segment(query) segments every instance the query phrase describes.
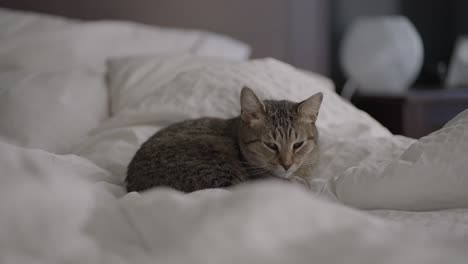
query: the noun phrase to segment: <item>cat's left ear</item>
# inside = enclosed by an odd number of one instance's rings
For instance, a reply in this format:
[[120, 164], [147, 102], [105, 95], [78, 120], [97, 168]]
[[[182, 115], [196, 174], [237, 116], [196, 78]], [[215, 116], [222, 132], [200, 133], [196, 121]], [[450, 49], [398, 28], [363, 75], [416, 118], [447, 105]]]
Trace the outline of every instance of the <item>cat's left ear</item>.
[[316, 122], [321, 104], [323, 99], [323, 93], [319, 92], [298, 104], [297, 109], [297, 111], [299, 115], [303, 120], [314, 123]]
[[265, 111], [265, 107], [261, 100], [260, 100], [250, 88], [244, 87], [241, 91], [240, 104], [241, 102], [241, 119], [249, 125], [254, 125], [258, 123], [262, 120], [263, 115]]

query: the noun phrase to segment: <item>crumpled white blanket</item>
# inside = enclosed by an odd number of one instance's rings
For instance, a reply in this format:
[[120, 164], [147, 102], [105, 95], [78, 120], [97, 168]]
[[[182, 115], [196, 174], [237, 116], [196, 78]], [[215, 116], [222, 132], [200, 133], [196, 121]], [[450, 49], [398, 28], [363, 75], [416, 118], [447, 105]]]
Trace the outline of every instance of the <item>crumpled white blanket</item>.
[[159, 189], [142, 194], [131, 193], [119, 198], [123, 194], [118, 186], [106, 183], [110, 174], [78, 156], [57, 156], [38, 150], [23, 149], [0, 143], [2, 152], [0, 163], [3, 172], [0, 178], [0, 263], [233, 263], [377, 263], [465, 263], [468, 256], [466, 252], [467, 240], [423, 232], [419, 227], [407, 227], [319, 198], [302, 188], [282, 183], [265, 182], [237, 187], [231, 190], [205, 190], [186, 195], [169, 189]]
[[[231, 190], [205, 190], [187, 195], [166, 189], [158, 189], [143, 194], [125, 193], [112, 171], [122, 169], [117, 166], [105, 170], [76, 155], [58, 156], [40, 150], [24, 149], [0, 143], [0, 213], [0, 263], [7, 263], [308, 263], [312, 262], [325, 263], [466, 263], [468, 240], [468, 210], [462, 209], [431, 212], [403, 212], [382, 210], [361, 212], [327, 200], [296, 186], [265, 182], [237, 187]], [[99, 146], [116, 146], [133, 148], [131, 142], [141, 141], [155, 131], [156, 127], [123, 127], [105, 132], [119, 134], [120, 141]], [[126, 159], [116, 153], [114, 162]]]
[[[190, 194], [183, 194], [166, 189], [158, 189], [140, 195], [135, 193], [126, 194], [121, 184], [125, 176], [126, 165], [141, 143], [157, 130], [171, 123], [191, 116], [187, 109], [163, 109], [146, 97], [146, 103], [138, 109], [127, 109], [93, 132], [76, 151], [76, 155], [58, 156], [39, 150], [23, 149], [0, 142], [0, 263], [266, 263], [435, 263], [465, 263], [468, 258], [468, 209], [450, 209], [466, 203], [463, 186], [468, 183], [463, 172], [467, 141], [468, 112], [462, 113], [442, 130], [428, 138], [418, 141], [392, 135], [368, 116], [340, 100], [332, 91], [326, 91], [322, 119], [319, 124], [322, 132], [322, 160], [313, 183], [315, 193], [295, 186], [268, 182], [240, 186], [230, 190], [206, 190]], [[227, 91], [239, 84], [229, 79], [230, 69], [209, 69], [210, 75], [201, 70], [187, 72], [165, 85], [166, 93], [177, 95], [177, 88], [190, 91], [192, 83], [210, 90], [223, 80]], [[303, 78], [290, 72], [289, 68], [272, 61], [254, 63], [244, 70], [235, 68], [258, 84], [268, 87]], [[435, 173], [402, 175], [398, 172], [416, 172], [421, 168], [430, 172], [430, 166], [446, 165], [453, 170], [442, 179]], [[410, 194], [431, 198], [430, 204], [423, 200], [402, 198], [399, 186]], [[254, 73], [273, 69], [282, 74], [263, 76]], [[362, 211], [346, 207], [342, 203], [363, 209], [380, 209], [373, 211]], [[400, 212], [401, 208], [414, 211], [448, 209], [443, 211]], [[391, 183], [394, 189], [385, 190], [385, 183]], [[424, 185], [425, 181], [431, 183], [431, 189]], [[197, 83], [191, 81], [202, 76]], [[381, 189], [380, 193], [369, 188]], [[452, 192], [448, 187], [456, 185]]]

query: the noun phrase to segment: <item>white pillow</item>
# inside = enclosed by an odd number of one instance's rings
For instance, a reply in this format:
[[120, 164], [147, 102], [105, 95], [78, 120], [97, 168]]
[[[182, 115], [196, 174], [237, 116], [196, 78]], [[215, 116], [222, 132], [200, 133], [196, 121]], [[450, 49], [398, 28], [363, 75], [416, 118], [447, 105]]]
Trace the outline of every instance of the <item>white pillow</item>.
[[391, 134], [375, 120], [342, 99], [334, 92], [333, 83], [328, 79], [317, 74], [306, 74], [289, 65], [273, 59], [262, 59], [245, 62], [234, 62], [209, 59], [186, 55], [158, 55], [154, 56], [114, 60], [109, 63], [108, 80], [112, 101], [112, 109], [114, 114], [119, 111], [154, 112], [152, 113], [169, 112], [183, 114], [188, 118], [195, 118], [203, 116], [230, 117], [238, 115], [240, 111], [239, 96], [241, 88], [246, 85], [255, 90], [262, 99], [287, 99], [295, 101], [301, 101], [318, 92], [323, 92], [325, 96], [319, 116], [318, 125], [333, 132], [334, 134], [348, 136], [352, 135], [358, 138], [370, 135], [387, 136]]
[[[363, 142], [370, 137], [376, 136], [385, 137], [391, 142], [391, 134], [373, 119], [340, 98], [333, 90], [333, 84], [327, 78], [312, 74], [305, 74], [288, 65], [272, 59], [255, 60], [248, 62], [227, 62], [183, 55], [161, 56], [132, 58], [117, 60], [110, 64], [108, 79], [114, 107], [117, 111], [113, 117], [90, 134], [90, 138], [73, 152], [91, 160], [103, 168], [110, 170], [119, 182], [125, 178], [128, 163], [141, 144], [155, 131], [170, 124], [184, 119], [205, 116], [229, 117], [239, 114], [239, 93], [243, 85], [249, 85], [265, 98], [279, 98], [297, 100], [302, 100], [321, 90], [325, 95], [318, 123], [322, 133], [324, 152], [324, 162], [316, 176], [332, 177], [345, 170], [344, 164], [354, 164], [368, 156], [368, 148], [364, 149], [359, 155], [352, 152], [361, 147], [357, 142]], [[347, 155], [354, 155], [352, 161], [335, 153], [343, 148], [335, 142], [343, 143], [346, 147]]]
[[0, 8], [0, 39], [5, 39], [14, 37], [18, 35], [34, 33], [39, 31], [50, 30], [62, 29], [70, 25], [75, 22], [73, 20], [65, 18], [37, 13], [31, 13], [33, 12], [15, 10], [4, 8]]
[[43, 71], [57, 71], [79, 67], [83, 67], [103, 72], [105, 68], [105, 62], [109, 57], [157, 53], [188, 52], [199, 55], [207, 55], [239, 60], [246, 59], [250, 53], [250, 48], [244, 43], [232, 39], [226, 36], [204, 31], [173, 29], [151, 26], [130, 22], [108, 21], [85, 22], [46, 15], [1, 9], [0, 14], [7, 17], [0, 19], [0, 69], [16, 68], [37, 69]]
[[468, 208], [468, 110], [465, 110], [441, 129], [415, 142], [396, 160], [376, 168], [371, 168], [360, 166], [349, 169], [347, 173], [338, 179], [336, 183], [336, 195], [340, 200], [349, 205], [364, 209], [387, 209], [419, 211], [424, 210], [435, 210], [455, 208]]
[[98, 126], [108, 115], [108, 103], [107, 92], [104, 81], [101, 75], [78, 71], [51, 73], [42, 73], [23, 70], [19, 71], [0, 72], [0, 139], [15, 145], [32, 148], [38, 148], [57, 153], [68, 153], [73, 146], [77, 143], [92, 129]]
[[107, 78], [111, 100], [111, 111], [113, 115], [123, 109], [139, 104], [141, 100], [149, 95], [153, 92], [161, 89], [163, 85], [172, 80], [179, 74], [192, 69], [200, 68], [209, 66], [228, 65], [236, 65], [239, 63], [212, 57], [197, 57], [187, 54], [163, 54], [151, 56], [146, 55], [140, 56], [134, 56], [110, 59], [108, 63]]

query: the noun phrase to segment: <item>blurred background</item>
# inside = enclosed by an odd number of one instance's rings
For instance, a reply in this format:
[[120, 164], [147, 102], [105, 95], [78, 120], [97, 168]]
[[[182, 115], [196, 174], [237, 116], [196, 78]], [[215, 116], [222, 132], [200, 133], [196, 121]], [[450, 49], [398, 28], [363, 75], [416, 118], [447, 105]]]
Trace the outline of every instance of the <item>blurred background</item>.
[[444, 69], [448, 67], [450, 59], [454, 49], [456, 39], [460, 36], [468, 33], [468, 16], [465, 15], [468, 10], [468, 2], [460, 0], [412, 0], [408, 1], [400, 0], [333, 0], [329, 2], [331, 8], [330, 13], [331, 27], [330, 29], [332, 48], [331, 56], [330, 75], [337, 83], [339, 88], [344, 82], [344, 78], [343, 73], [338, 62], [338, 51], [340, 43], [345, 32], [349, 25], [362, 16], [375, 16], [400, 14], [406, 16], [414, 25], [422, 38], [424, 47], [424, 63], [415, 85], [438, 85], [442, 83], [440, 72], [440, 66]]
[[[351, 99], [353, 103], [373, 116], [390, 129], [392, 132], [418, 138], [440, 128], [449, 120], [468, 107], [468, 97], [466, 77], [461, 76], [458, 80], [450, 82], [448, 76], [460, 70], [461, 75], [468, 75], [465, 56], [464, 62], [454, 63], [462, 54], [455, 55], [458, 40], [468, 33], [468, 18], [465, 14], [468, 10], [468, 1], [456, 0], [412, 0], [408, 1], [398, 0], [334, 0], [328, 2], [330, 9], [330, 41], [331, 45], [330, 56], [329, 76], [333, 79], [339, 93], [350, 77], [345, 74], [340, 62], [340, 51], [343, 47], [343, 39], [350, 26], [364, 16], [378, 16], [401, 15], [407, 18], [413, 25], [422, 42], [422, 62], [412, 81], [406, 85], [407, 92], [395, 93], [387, 92], [371, 93], [370, 91], [366, 93], [357, 91]], [[405, 36], [395, 35], [396, 40], [403, 43]]]
[[464, 41], [464, 35], [468, 35], [468, 1], [456, 0], [236, 0], [84, 0], [80, 1], [62, 0], [0, 0], [0, 6], [89, 20], [104, 19], [129, 20], [162, 26], [202, 29], [229, 35], [252, 46], [252, 58], [273, 57], [282, 60], [302, 69], [323, 74], [334, 81], [337, 92], [374, 117], [394, 133], [418, 138], [438, 129], [457, 114], [468, 107], [468, 80], [468, 41]]

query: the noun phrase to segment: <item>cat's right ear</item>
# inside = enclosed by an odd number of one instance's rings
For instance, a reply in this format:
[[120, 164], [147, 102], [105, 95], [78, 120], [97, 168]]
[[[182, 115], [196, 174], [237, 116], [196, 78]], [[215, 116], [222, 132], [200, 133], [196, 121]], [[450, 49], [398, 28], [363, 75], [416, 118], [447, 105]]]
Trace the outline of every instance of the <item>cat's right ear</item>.
[[265, 113], [265, 107], [261, 100], [259, 99], [251, 89], [247, 87], [243, 87], [241, 91], [240, 101], [241, 107], [241, 118], [246, 124], [250, 125], [254, 125], [261, 121], [264, 113]]
[[323, 98], [323, 94], [320, 92], [310, 97], [304, 101], [298, 104], [297, 108], [300, 118], [309, 122], [315, 123], [317, 119], [319, 111]]

